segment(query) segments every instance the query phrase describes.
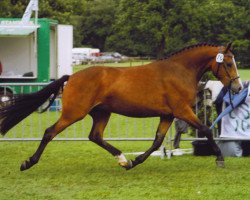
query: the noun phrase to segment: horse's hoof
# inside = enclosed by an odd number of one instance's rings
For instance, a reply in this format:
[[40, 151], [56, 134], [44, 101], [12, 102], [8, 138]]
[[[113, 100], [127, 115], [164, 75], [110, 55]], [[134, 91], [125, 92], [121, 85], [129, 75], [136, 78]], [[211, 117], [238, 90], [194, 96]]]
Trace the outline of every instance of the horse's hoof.
[[217, 159], [216, 163], [218, 167], [223, 168], [225, 167], [224, 161], [218, 161]]
[[132, 169], [133, 168], [133, 164], [131, 160], [128, 160], [126, 163], [122, 162], [124, 163], [119, 163], [120, 165], [121, 166], [127, 170]]
[[33, 165], [30, 160], [27, 160], [23, 162], [20, 167], [20, 171], [23, 171], [28, 169], [32, 167]]
[[20, 167], [20, 171], [24, 171], [25, 170], [29, 168], [27, 168], [28, 162], [29, 161], [24, 161], [21, 165]]

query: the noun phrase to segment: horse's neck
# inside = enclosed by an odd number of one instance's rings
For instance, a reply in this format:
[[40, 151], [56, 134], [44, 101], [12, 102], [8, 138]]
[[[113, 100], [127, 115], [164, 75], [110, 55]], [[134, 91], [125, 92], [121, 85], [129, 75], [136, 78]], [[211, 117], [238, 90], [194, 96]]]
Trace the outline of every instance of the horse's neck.
[[204, 73], [210, 70], [211, 70], [211, 66], [209, 66], [209, 62], [217, 55], [218, 51], [218, 47], [201, 47], [185, 52], [185, 55], [184, 56], [188, 59], [182, 59], [183, 66], [189, 69], [194, 71], [194, 75], [196, 78], [198, 83], [199, 79], [200, 80]]

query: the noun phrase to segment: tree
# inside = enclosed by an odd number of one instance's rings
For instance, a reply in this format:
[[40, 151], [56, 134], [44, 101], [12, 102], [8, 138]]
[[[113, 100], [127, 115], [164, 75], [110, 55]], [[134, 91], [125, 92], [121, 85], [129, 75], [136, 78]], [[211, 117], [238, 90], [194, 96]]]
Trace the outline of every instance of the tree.
[[165, 47], [165, 35], [166, 29], [165, 25], [166, 17], [166, 1], [161, 0], [159, 1], [155, 0], [143, 1], [129, 0], [131, 1], [122, 0], [119, 4], [116, 14], [116, 18], [113, 27], [113, 31], [112, 35], [108, 38], [106, 46], [109, 49], [120, 49], [121, 52], [128, 55], [134, 55], [155, 56], [160, 57], [163, 55]]
[[82, 41], [82, 33], [81, 28], [82, 16], [82, 12], [86, 6], [85, 3], [87, 2], [84, 0], [66, 0], [68, 1], [60, 0], [41, 0], [39, 4], [39, 17], [42, 18], [48, 18], [57, 20], [59, 23], [64, 24], [68, 24], [73, 25], [74, 42], [74, 46], [80, 46]]
[[10, 5], [8, 0], [3, 0], [1, 1], [0, 2], [0, 9], [1, 17], [6, 18], [11, 16], [11, 10]]
[[25, 5], [28, 5], [28, 0], [22, 0], [18, 1], [12, 0], [11, 1], [7, 0], [3, 0], [1, 1], [0, 2], [0, 9], [1, 17], [4, 18], [11, 18], [16, 17], [14, 18], [22, 17], [22, 15], [25, 9]]
[[114, 18], [115, 10], [117, 6], [117, 1], [113, 0], [95, 0], [91, 1], [87, 1], [86, 6], [83, 10], [82, 14], [81, 31], [83, 37], [82, 41], [82, 45], [88, 45], [94, 47], [99, 48], [102, 50], [104, 50], [106, 39], [111, 33], [112, 31], [112, 25], [114, 22]]
[[206, 42], [224, 45], [233, 40], [235, 44], [235, 54], [242, 61], [238, 63], [240, 67], [244, 67], [249, 66], [249, 45], [250, 26], [249, 9], [249, 0], [243, 1], [229, 0], [231, 1], [217, 0], [171, 0], [167, 1], [145, 0], [138, 1], [134, 0], [121, 0], [117, 9], [112, 35], [108, 37], [106, 45], [108, 49], [118, 50], [129, 55], [139, 55], [161, 57], [164, 53], [167, 54], [192, 44], [202, 42]]

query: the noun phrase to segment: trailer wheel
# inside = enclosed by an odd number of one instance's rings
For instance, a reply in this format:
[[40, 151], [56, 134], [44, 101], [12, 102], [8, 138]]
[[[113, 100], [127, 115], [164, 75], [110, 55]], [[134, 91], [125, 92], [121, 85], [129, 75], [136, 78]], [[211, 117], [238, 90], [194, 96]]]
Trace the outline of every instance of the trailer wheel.
[[4, 92], [4, 90], [0, 90], [0, 108], [6, 106], [8, 102], [9, 99], [10, 101], [10, 99], [13, 95], [12, 91], [5, 90]]

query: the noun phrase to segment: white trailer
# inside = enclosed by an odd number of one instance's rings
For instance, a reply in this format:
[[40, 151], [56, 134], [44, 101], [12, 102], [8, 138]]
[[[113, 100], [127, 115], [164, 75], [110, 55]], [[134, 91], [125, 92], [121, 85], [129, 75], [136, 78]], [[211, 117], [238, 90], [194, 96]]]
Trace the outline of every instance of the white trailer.
[[0, 61], [2, 64], [2, 73], [0, 77], [1, 82], [10, 82], [20, 80], [27, 82], [27, 81], [36, 82], [48, 82], [52, 79], [56, 79], [65, 74], [72, 74], [72, 59], [73, 37], [73, 27], [70, 25], [60, 25], [57, 21], [48, 19], [38, 19], [38, 25], [30, 25], [29, 28], [22, 26], [21, 19], [0, 19]]

